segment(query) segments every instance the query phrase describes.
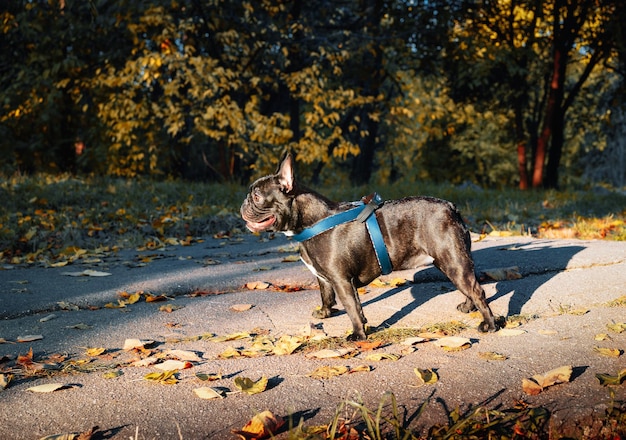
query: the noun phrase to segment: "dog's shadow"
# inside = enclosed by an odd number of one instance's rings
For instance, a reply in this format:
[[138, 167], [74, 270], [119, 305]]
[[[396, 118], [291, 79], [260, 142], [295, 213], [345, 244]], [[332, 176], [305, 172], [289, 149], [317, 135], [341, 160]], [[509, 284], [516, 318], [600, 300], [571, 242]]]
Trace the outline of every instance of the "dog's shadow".
[[[549, 241], [529, 240], [527, 244], [519, 243], [508, 245], [500, 243], [474, 251], [473, 255], [476, 267], [476, 271], [479, 276], [487, 269], [517, 266], [523, 278], [515, 280], [492, 281], [486, 280], [480, 284], [495, 283], [496, 293], [487, 297], [487, 301], [491, 302], [509, 296], [508, 309], [505, 316], [515, 316], [523, 313], [525, 304], [530, 300], [540, 286], [546, 283], [553, 277], [567, 269], [569, 261], [586, 247], [573, 245], [562, 246]], [[432, 288], [426, 288], [425, 284], [430, 283], [448, 282], [452, 291], [457, 288], [437, 269], [433, 266], [425, 266], [414, 273], [412, 284], [396, 287], [363, 303], [364, 307], [384, 300], [409, 288], [414, 299], [380, 324], [381, 327], [390, 327], [424, 304], [442, 293]], [[459, 302], [464, 300], [460, 297]]]

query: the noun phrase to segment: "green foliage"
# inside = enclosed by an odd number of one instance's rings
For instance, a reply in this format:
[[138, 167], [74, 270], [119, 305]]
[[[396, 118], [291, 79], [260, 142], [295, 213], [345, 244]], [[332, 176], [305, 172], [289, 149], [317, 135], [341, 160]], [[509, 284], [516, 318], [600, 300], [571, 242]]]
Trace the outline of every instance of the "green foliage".
[[[602, 112], [594, 112], [600, 101], [624, 95], [616, 84], [621, 78], [602, 66], [601, 60], [619, 67], [621, 25], [614, 0], [597, 3], [564, 1], [561, 10], [549, 2], [487, 2], [467, 10], [464, 3], [436, 1], [418, 4], [403, 1], [336, 4], [328, 0], [243, 2], [232, 0], [213, 0], [189, 3], [169, 0], [68, 2], [64, 1], [36, 2], [22, 0], [9, 2], [0, 9], [4, 41], [0, 71], [0, 169], [3, 173], [39, 171], [106, 174], [129, 177], [145, 175], [242, 182], [271, 171], [286, 148], [295, 151], [299, 161], [312, 166], [309, 178], [331, 182], [348, 175], [354, 184], [366, 184], [372, 177], [390, 183], [401, 177], [475, 183], [484, 186], [510, 186], [519, 181], [517, 147], [523, 144], [530, 172], [539, 133], [547, 111], [545, 106], [555, 38], [571, 28], [574, 36], [567, 43], [568, 63], [560, 112], [569, 116], [563, 132], [562, 162], [574, 177], [582, 173], [578, 158], [587, 151], [604, 149], [612, 104], [602, 106]], [[565, 22], [557, 34], [549, 17], [557, 11]], [[567, 20], [580, 17], [574, 25]]]

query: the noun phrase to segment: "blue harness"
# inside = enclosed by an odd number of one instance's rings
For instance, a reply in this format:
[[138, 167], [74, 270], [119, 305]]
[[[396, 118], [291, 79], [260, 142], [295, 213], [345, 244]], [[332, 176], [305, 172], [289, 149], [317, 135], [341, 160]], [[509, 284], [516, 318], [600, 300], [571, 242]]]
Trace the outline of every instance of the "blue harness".
[[384, 242], [380, 227], [375, 215], [372, 215], [382, 202], [381, 197], [375, 193], [356, 203], [356, 207], [325, 218], [316, 223], [312, 226], [293, 236], [296, 241], [302, 242], [342, 224], [357, 220], [365, 223], [373, 245], [382, 274], [386, 275], [392, 272], [392, 266], [386, 246]]

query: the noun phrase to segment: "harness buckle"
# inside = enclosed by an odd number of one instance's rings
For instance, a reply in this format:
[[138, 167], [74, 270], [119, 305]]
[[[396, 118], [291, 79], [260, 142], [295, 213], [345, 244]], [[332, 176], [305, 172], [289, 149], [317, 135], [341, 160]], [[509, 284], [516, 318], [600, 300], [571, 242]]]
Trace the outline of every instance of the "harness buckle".
[[375, 192], [371, 194], [362, 198], [361, 200], [365, 205], [364, 209], [360, 212], [356, 219], [358, 221], [362, 223], [366, 221], [370, 216], [382, 203], [382, 198]]

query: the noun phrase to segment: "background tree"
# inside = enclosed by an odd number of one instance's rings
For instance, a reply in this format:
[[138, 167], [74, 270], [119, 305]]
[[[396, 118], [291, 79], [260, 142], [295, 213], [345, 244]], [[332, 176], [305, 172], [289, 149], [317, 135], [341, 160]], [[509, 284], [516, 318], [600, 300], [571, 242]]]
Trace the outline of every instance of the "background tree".
[[[513, 126], [518, 160], [519, 186], [523, 189], [533, 186], [557, 187], [566, 126], [566, 114], [593, 71], [614, 54], [615, 36], [607, 30], [618, 5], [612, 0], [597, 1], [593, 0], [495, 0], [465, 3], [451, 38], [447, 63], [455, 99], [475, 101], [500, 109], [513, 109], [514, 115]], [[576, 77], [572, 75], [574, 65], [585, 65]]]
[[252, 175], [271, 172], [285, 149], [292, 149], [301, 161], [309, 163], [308, 179], [345, 179], [361, 185], [373, 179], [421, 178], [488, 185], [557, 186], [563, 162], [568, 165], [567, 176], [582, 176], [581, 156], [619, 138], [611, 133], [618, 107], [623, 104], [618, 66], [623, 65], [623, 6], [616, 0], [518, 0], [392, 1], [268, 0], [260, 2], [227, 0], [168, 0], [68, 2], [64, 0], [19, 0], [2, 6], [4, 44], [0, 48], [0, 94], [0, 165], [5, 173], [47, 171], [93, 172], [125, 176], [147, 175], [247, 182]]

